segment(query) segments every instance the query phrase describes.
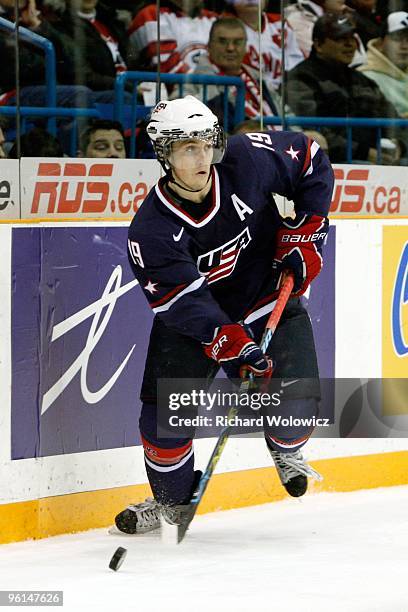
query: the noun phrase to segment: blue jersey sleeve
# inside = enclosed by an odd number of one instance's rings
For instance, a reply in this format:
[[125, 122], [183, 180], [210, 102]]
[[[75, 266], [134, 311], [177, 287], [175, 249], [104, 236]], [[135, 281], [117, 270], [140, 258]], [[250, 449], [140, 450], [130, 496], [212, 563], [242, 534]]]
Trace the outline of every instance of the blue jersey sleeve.
[[293, 201], [296, 212], [312, 213], [327, 217], [331, 203], [334, 183], [334, 174], [329, 159], [316, 142], [299, 132], [277, 132], [250, 133], [240, 136], [241, 142], [236, 142], [240, 146], [244, 146], [252, 160], [262, 189], [270, 192], [279, 194]]
[[213, 339], [216, 328], [232, 322], [212, 296], [205, 277], [199, 274], [194, 260], [188, 251], [188, 236], [184, 235], [176, 243], [173, 238], [171, 228], [156, 228], [140, 226], [132, 223], [128, 238], [128, 254], [131, 267], [154, 313], [161, 317], [166, 325], [178, 332], [194, 338], [202, 342], [209, 342]]

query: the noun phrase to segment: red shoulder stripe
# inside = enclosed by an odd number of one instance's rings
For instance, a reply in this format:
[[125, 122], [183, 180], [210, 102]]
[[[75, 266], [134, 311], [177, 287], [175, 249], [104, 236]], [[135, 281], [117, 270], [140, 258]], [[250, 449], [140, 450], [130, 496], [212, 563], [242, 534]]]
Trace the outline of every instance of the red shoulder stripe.
[[311, 157], [311, 142], [312, 142], [310, 138], [308, 138], [308, 144], [306, 153], [305, 160], [302, 171], [302, 174], [304, 174], [308, 169], [310, 165]]
[[164, 296], [155, 302], [151, 302], [150, 304], [151, 308], [155, 308], [160, 305], [168, 301], [172, 298], [178, 293], [184, 289], [187, 285], [186, 283], [177, 286]]

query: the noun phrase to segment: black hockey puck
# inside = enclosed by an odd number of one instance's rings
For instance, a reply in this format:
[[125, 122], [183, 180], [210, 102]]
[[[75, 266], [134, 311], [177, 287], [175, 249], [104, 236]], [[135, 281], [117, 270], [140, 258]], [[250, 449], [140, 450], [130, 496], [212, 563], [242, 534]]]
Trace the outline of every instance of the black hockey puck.
[[109, 564], [109, 568], [115, 571], [117, 571], [121, 566], [125, 558], [128, 550], [122, 547], [118, 547], [112, 557]]

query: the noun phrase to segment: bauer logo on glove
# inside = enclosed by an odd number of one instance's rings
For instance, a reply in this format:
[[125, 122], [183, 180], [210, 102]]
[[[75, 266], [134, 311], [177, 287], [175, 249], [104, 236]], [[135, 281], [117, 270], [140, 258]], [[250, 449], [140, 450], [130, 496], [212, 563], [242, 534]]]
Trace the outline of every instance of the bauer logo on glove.
[[281, 238], [282, 243], [288, 242], [293, 243], [303, 242], [301, 243], [310, 242], [315, 242], [319, 240], [324, 240], [328, 232], [321, 232], [323, 233], [313, 234], [309, 236], [285, 234]]
[[255, 377], [270, 378], [272, 374], [273, 366], [272, 361], [261, 350], [259, 346], [255, 343], [250, 335], [250, 330], [239, 324], [229, 324], [216, 329], [214, 335], [212, 342], [204, 345], [205, 354], [219, 363], [223, 368], [229, 379], [237, 379], [245, 377], [247, 373], [252, 373]]
[[306, 291], [312, 281], [320, 272], [323, 266], [322, 247], [328, 232], [328, 218], [317, 215], [304, 213], [298, 213], [294, 219], [290, 218], [284, 219], [276, 235], [276, 249], [273, 264], [273, 269], [276, 280], [276, 290], [280, 286], [282, 272], [287, 268], [294, 273], [294, 281], [293, 296], [300, 296]]

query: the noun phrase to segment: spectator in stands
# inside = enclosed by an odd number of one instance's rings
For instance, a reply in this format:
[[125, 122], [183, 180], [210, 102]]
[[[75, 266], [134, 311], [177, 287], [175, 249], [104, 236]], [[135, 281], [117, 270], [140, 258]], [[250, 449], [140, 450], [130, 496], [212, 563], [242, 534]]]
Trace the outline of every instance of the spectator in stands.
[[95, 120], [80, 134], [80, 146], [79, 157], [94, 158], [103, 158], [122, 159], [126, 158], [126, 153], [124, 132], [121, 124], [117, 121], [105, 120]]
[[[285, 9], [285, 14], [289, 24], [295, 32], [298, 44], [305, 57], [309, 56], [312, 46], [312, 33], [314, 24], [319, 17], [326, 13], [335, 13], [339, 14], [352, 12], [346, 5], [343, 0], [298, 0], [296, 4], [290, 5]], [[366, 55], [365, 48], [360, 38], [356, 35], [358, 46], [355, 54], [351, 63], [352, 66], [357, 66], [363, 64], [366, 60]]]
[[[72, 49], [68, 40], [50, 24], [44, 20], [37, 7], [35, 0], [21, 0], [20, 7], [20, 25], [49, 40], [53, 43], [57, 60], [57, 76], [59, 83], [72, 83], [74, 75], [72, 60]], [[19, 64], [20, 68], [20, 103], [25, 106], [44, 106], [46, 97], [45, 82], [45, 62], [43, 50], [20, 40]], [[13, 36], [2, 32], [0, 39], [0, 55], [2, 63], [6, 68], [0, 71], [0, 104], [15, 105], [15, 73], [13, 67], [15, 63], [15, 42]], [[75, 88], [68, 85], [59, 84], [57, 88], [57, 106], [91, 106], [92, 102], [90, 98], [91, 92], [86, 88]], [[14, 21], [14, 0], [0, 0], [0, 15], [8, 20]]]
[[310, 53], [312, 45], [312, 33], [314, 24], [318, 18], [322, 16], [324, 12], [343, 13], [345, 6], [344, 0], [298, 0], [295, 4], [291, 4], [285, 8], [285, 16], [289, 25], [294, 30], [298, 44], [304, 56], [308, 57]]
[[394, 106], [401, 117], [408, 118], [408, 12], [401, 11], [390, 14], [385, 22], [382, 37], [371, 40], [368, 44], [367, 63], [359, 69], [368, 77], [377, 83], [383, 94]]
[[[175, 0], [171, 1], [163, 0], [160, 7], [160, 68], [161, 72], [183, 73], [193, 71], [197, 64], [199, 56], [206, 51], [211, 25], [218, 15], [203, 8], [203, 0], [191, 0], [188, 4], [191, 10], [187, 11], [187, 3], [182, 0]], [[128, 61], [130, 69], [147, 70], [156, 70], [158, 61], [157, 50], [157, 6], [154, 2], [146, 6], [137, 13], [129, 29], [129, 50]]]
[[75, 72], [74, 81], [76, 85], [85, 85], [98, 94], [93, 97], [96, 102], [113, 102], [113, 92], [116, 75], [127, 69], [125, 59], [127, 52], [127, 39], [124, 27], [115, 17], [115, 12], [107, 9], [97, 0], [67, 0], [67, 9], [62, 15], [60, 20], [53, 25], [70, 40], [72, 47]]
[[[265, 13], [266, 0], [258, 0], [261, 1], [262, 17], [260, 40], [263, 62], [262, 61], [263, 78], [270, 89], [278, 90], [281, 84], [282, 76], [282, 52], [281, 45], [282, 23], [280, 14]], [[258, 72], [260, 68], [259, 55], [259, 14], [258, 3], [250, 0], [228, 0], [231, 12], [244, 22], [247, 38], [247, 52], [244, 63]], [[305, 58], [297, 43], [295, 34], [289, 26], [285, 24], [285, 69], [290, 70]]]
[[346, 4], [355, 11], [356, 30], [362, 41], [365, 48], [367, 48], [368, 42], [371, 39], [379, 37], [381, 32], [381, 21], [376, 12], [376, 0], [346, 0]]
[[[200, 56], [194, 74], [198, 74], [241, 77], [245, 85], [245, 117], [250, 118], [257, 117], [261, 111], [261, 104], [260, 89], [257, 70], [243, 64], [244, 57], [246, 53], [246, 30], [244, 25], [237, 17], [221, 17], [213, 23], [210, 33], [207, 53]], [[216, 114], [224, 125], [223, 108], [223, 98], [224, 86], [211, 85], [207, 86], [207, 104]], [[276, 92], [269, 92], [267, 85], [263, 82], [263, 100], [262, 111], [264, 115], [275, 115], [279, 114], [280, 99]], [[231, 126], [236, 93], [235, 88], [229, 86], [229, 110], [228, 125]], [[184, 91], [201, 98], [202, 86], [187, 84]]]
[[[21, 136], [20, 143], [20, 151], [21, 157], [63, 157], [63, 150], [58, 140], [51, 134], [41, 127], [36, 127]], [[16, 159], [17, 157], [17, 145], [15, 142], [9, 152], [9, 158]]]
[[[313, 47], [310, 56], [288, 73], [287, 87], [288, 91], [288, 102], [295, 114], [301, 116], [358, 117], [372, 118], [377, 117], [396, 117], [397, 113], [392, 105], [385, 98], [376, 84], [361, 73], [348, 66], [356, 50], [355, 25], [351, 18], [332, 14], [325, 14], [316, 21], [313, 32]], [[352, 154], [354, 160], [365, 160], [376, 162], [376, 130], [372, 128], [355, 128], [352, 133]], [[322, 132], [328, 141], [331, 162], [347, 162], [346, 145], [347, 140], [345, 128], [334, 128], [322, 128]], [[383, 154], [383, 163], [395, 163], [396, 158]]]

